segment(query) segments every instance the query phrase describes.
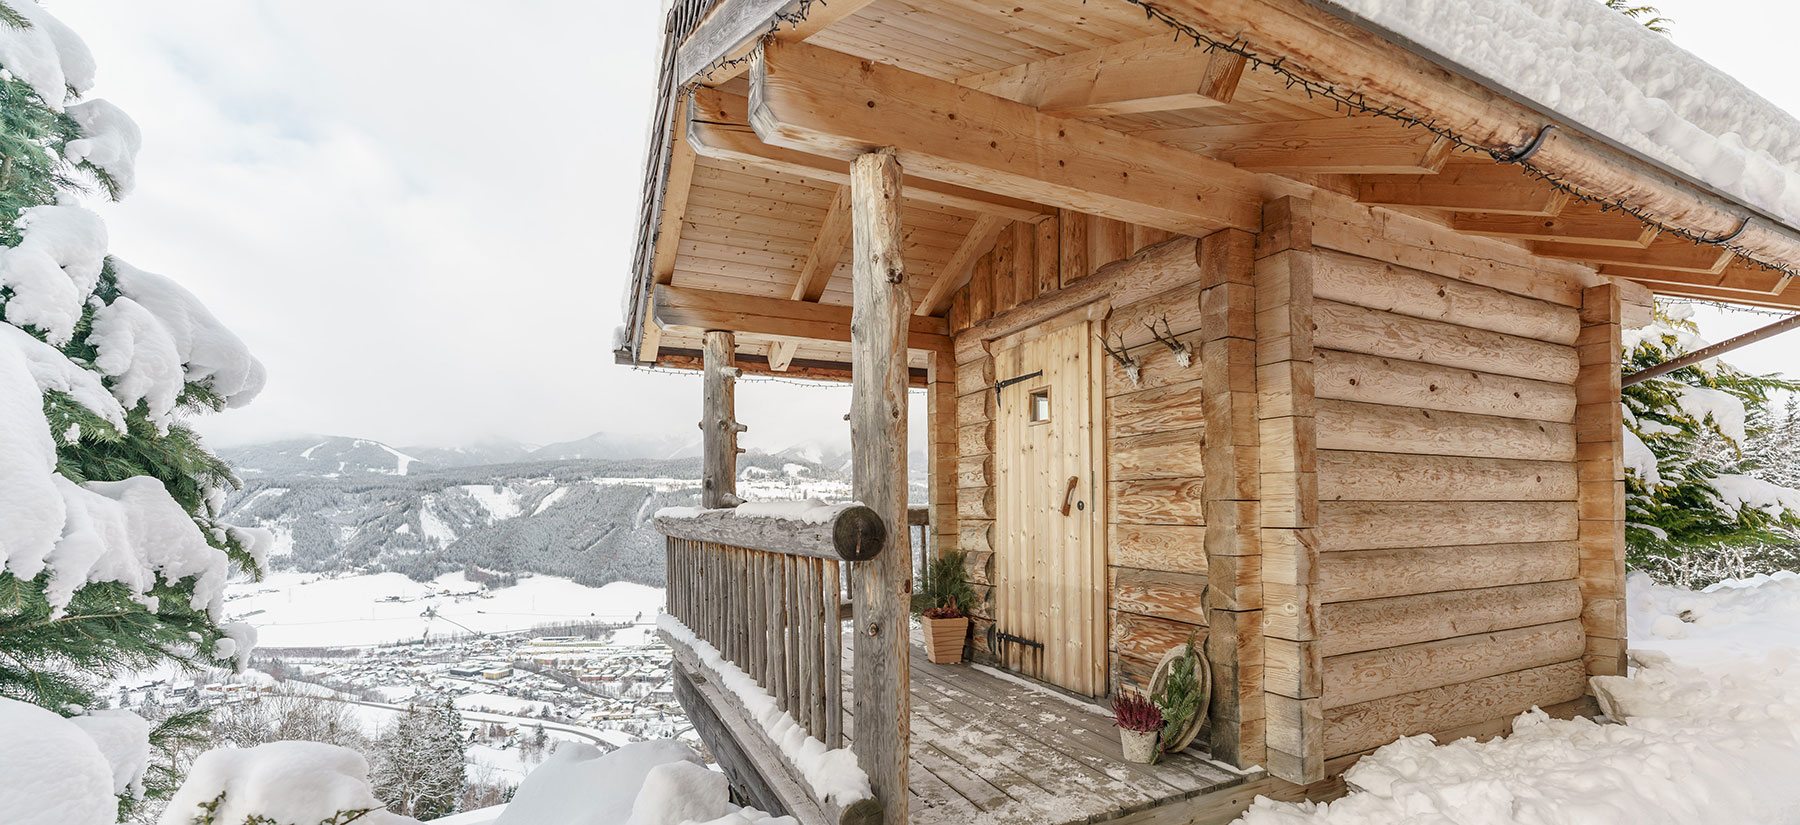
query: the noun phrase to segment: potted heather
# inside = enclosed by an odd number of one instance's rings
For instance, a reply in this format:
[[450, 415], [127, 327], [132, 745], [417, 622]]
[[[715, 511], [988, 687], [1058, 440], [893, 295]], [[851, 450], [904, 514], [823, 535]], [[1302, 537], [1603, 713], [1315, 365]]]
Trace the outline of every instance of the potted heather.
[[1154, 763], [1160, 755], [1158, 739], [1164, 723], [1162, 711], [1151, 701], [1138, 694], [1121, 691], [1113, 696], [1114, 723], [1120, 730], [1123, 757], [1126, 761], [1145, 764]]
[[932, 663], [943, 664], [958, 663], [962, 661], [969, 625], [969, 614], [977, 597], [968, 580], [963, 552], [952, 550], [930, 560], [919, 590], [913, 597], [912, 608], [921, 618], [927, 657]]

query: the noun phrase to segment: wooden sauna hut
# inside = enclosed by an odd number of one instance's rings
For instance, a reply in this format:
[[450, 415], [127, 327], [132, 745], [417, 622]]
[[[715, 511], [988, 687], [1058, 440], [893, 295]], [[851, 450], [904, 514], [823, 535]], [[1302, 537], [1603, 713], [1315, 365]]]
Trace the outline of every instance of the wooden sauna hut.
[[[1800, 258], [1799, 208], [1641, 134], [1610, 132], [1586, 110], [1557, 110], [1504, 59], [1509, 47], [1548, 59], [1625, 49], [1642, 58], [1580, 74], [1627, 107], [1656, 94], [1617, 66], [1648, 66], [1729, 105], [1692, 115], [1689, 134], [1800, 134], [1800, 124], [1660, 37], [1589, 0], [1409, 5], [1340, 0], [677, 0], [669, 11], [622, 364], [704, 371], [705, 509], [657, 519], [669, 539], [669, 638], [684, 706], [746, 800], [808, 821], [1222, 823], [1257, 796], [1329, 798], [1358, 756], [1406, 734], [1494, 736], [1533, 705], [1559, 715], [1593, 713], [1587, 677], [1622, 672], [1626, 652], [1620, 329], [1647, 322], [1654, 295], [1800, 307], [1787, 273]], [[733, 507], [737, 433], [730, 386], [743, 373], [850, 382], [856, 508]], [[964, 550], [981, 595], [969, 666], [934, 666], [909, 647], [905, 403], [913, 390], [928, 397], [929, 547]], [[1125, 765], [1097, 701], [1142, 685], [1160, 655], [1192, 636], [1203, 639], [1216, 687], [1209, 726], [1195, 747], [1151, 767]], [[1785, 174], [1793, 149], [1756, 147], [1743, 169]], [[797, 751], [780, 713], [841, 760]], [[1477, 59], [1457, 49], [1471, 32], [1491, 38]], [[1550, 51], [1551, 38], [1600, 38]]]

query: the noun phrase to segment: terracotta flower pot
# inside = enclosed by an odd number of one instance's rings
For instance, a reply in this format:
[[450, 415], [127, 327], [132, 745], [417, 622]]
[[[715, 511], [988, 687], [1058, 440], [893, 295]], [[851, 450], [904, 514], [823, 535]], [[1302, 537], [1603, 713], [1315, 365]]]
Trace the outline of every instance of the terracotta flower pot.
[[938, 619], [927, 617], [921, 617], [928, 660], [937, 664], [961, 663], [969, 620], [965, 617]]
[[1147, 732], [1119, 728], [1124, 759], [1129, 762], [1144, 764], [1151, 764], [1158, 755], [1158, 733], [1153, 731]]

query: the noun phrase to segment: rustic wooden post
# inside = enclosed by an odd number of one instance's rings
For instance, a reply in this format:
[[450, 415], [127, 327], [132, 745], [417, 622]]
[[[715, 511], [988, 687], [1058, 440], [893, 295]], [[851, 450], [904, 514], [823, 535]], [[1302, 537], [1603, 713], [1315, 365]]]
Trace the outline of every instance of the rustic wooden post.
[[852, 410], [853, 490], [855, 497], [882, 518], [887, 532], [886, 550], [874, 560], [853, 564], [855, 749], [859, 764], [869, 776], [886, 824], [902, 825], [908, 821], [907, 772], [910, 744], [909, 657], [906, 589], [910, 581], [909, 527], [907, 518], [906, 445], [908, 362], [906, 344], [911, 304], [903, 265], [900, 214], [900, 167], [891, 149], [857, 156], [851, 167], [853, 222]]
[[1273, 776], [1307, 784], [1324, 778], [1322, 685], [1323, 671], [1318, 629], [1319, 597], [1317, 566], [1318, 494], [1314, 405], [1312, 202], [1289, 197], [1265, 204], [1263, 230], [1256, 239], [1255, 306], [1257, 415], [1259, 425], [1260, 529], [1266, 766]]
[[1202, 238], [1196, 249], [1202, 282], [1200, 302], [1202, 319], [1201, 367], [1204, 411], [1204, 547], [1208, 568], [1206, 650], [1214, 672], [1211, 749], [1214, 757], [1242, 767], [1264, 763], [1263, 649], [1260, 574], [1260, 489], [1257, 408], [1254, 261], [1254, 235], [1238, 230], [1224, 230]]
[[703, 419], [700, 425], [703, 432], [703, 468], [701, 506], [709, 509], [735, 506], [741, 501], [735, 493], [736, 459], [738, 454], [737, 435], [746, 428], [736, 422], [734, 382], [738, 372], [734, 365], [735, 351], [735, 336], [730, 331], [707, 331], [705, 335], [703, 358], [704, 372], [704, 402]]
[[1623, 310], [1619, 288], [1611, 283], [1585, 289], [1581, 311], [1582, 326], [1577, 343], [1580, 366], [1576, 382], [1577, 405], [1575, 414], [1579, 489], [1579, 579], [1583, 605], [1582, 622], [1587, 639], [1584, 659], [1589, 675], [1625, 675], [1626, 640], [1625, 579], [1625, 501], [1621, 396], [1621, 339]]

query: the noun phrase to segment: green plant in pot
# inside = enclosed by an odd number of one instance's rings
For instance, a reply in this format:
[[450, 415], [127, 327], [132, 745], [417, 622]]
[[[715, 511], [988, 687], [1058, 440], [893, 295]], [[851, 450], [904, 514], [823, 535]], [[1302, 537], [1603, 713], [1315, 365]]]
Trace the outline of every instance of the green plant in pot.
[[920, 616], [928, 660], [938, 664], [957, 663], [962, 660], [969, 624], [969, 614], [976, 600], [976, 594], [968, 580], [964, 552], [952, 550], [930, 560], [926, 567], [925, 575], [912, 599], [912, 611]]
[[1185, 645], [1173, 648], [1166, 652], [1151, 678], [1151, 699], [1160, 711], [1166, 725], [1162, 742], [1162, 751], [1172, 753], [1187, 747], [1198, 733], [1205, 719], [1211, 692], [1210, 668], [1197, 646], [1191, 633]]

